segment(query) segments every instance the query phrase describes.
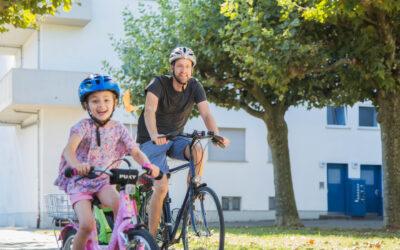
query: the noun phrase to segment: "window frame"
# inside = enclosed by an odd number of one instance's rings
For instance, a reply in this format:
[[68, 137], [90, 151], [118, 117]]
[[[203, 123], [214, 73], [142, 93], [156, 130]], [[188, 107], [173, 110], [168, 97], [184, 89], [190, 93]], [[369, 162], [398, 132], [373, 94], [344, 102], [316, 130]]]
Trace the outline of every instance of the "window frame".
[[[344, 129], [348, 129], [352, 127], [349, 126], [348, 107], [347, 106], [343, 106], [337, 107], [329, 105], [325, 107], [325, 120], [326, 128]], [[344, 111], [344, 117], [345, 125], [333, 124], [328, 124], [328, 107], [332, 107], [336, 109], [337, 108], [343, 107]]]
[[[214, 162], [219, 163], [223, 162], [234, 163], [247, 163], [246, 144], [246, 128], [244, 127], [220, 127], [219, 130], [221, 135], [224, 136], [223, 130], [226, 129], [226, 130], [230, 130], [243, 131], [243, 155], [243, 159], [241, 160], [218, 159], [210, 159], [211, 154], [210, 151], [216, 146], [210, 144], [208, 147], [209, 147], [207, 150], [207, 161], [210, 162]], [[231, 141], [231, 144], [228, 148], [232, 146], [232, 138], [228, 137]], [[225, 150], [227, 149], [223, 149], [217, 148], [217, 150]]]
[[[221, 199], [221, 207], [223, 211], [242, 211], [242, 197], [240, 196], [222, 196]], [[238, 200], [239, 202], [239, 209], [235, 209], [233, 208], [234, 200]], [[224, 206], [224, 201], [228, 200], [228, 209], [225, 209]]]
[[[359, 104], [357, 108], [357, 125], [359, 130], [380, 130], [380, 124], [377, 122], [376, 117], [378, 113], [377, 114], [376, 108], [375, 106], [367, 104]], [[361, 126], [360, 123], [360, 108], [373, 108], [375, 112], [375, 119], [377, 126]]]

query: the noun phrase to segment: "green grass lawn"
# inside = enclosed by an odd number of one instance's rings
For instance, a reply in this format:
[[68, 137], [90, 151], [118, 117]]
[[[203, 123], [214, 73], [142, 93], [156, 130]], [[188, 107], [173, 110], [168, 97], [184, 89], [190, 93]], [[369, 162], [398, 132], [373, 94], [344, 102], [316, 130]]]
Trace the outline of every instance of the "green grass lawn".
[[[226, 228], [225, 249], [316, 249], [400, 249], [400, 231], [371, 230], [365, 229], [350, 230], [348, 229], [319, 229], [313, 228], [291, 229], [279, 229], [275, 227], [238, 227], [236, 228]], [[183, 249], [183, 244], [177, 244], [170, 247], [170, 249]], [[190, 249], [201, 249], [197, 243], [192, 243]], [[53, 231], [47, 230], [43, 230], [38, 233], [53, 234]]]
[[[381, 230], [367, 230], [363, 229], [359, 230], [337, 229], [313, 229], [309, 228], [295, 229], [278, 229], [275, 227], [253, 227], [247, 228], [244, 227], [240, 228], [226, 228], [225, 249], [400, 249], [400, 232], [387, 231]], [[171, 247], [173, 249], [182, 249], [182, 244]], [[192, 249], [197, 249], [194, 244]]]
[[259, 227], [255, 228], [227, 228], [225, 249], [364, 249], [369, 248], [396, 249], [400, 249], [400, 232], [389, 232], [381, 230], [354, 230], [332, 229], [311, 229], [307, 228], [299, 229], [278, 229], [274, 227]]

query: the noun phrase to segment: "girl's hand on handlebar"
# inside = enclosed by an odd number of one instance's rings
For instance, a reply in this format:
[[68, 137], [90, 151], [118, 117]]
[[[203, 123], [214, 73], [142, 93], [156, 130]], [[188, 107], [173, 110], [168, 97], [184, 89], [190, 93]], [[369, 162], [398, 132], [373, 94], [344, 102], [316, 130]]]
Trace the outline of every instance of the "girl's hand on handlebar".
[[[147, 175], [156, 179], [157, 181], [158, 179], [156, 178], [161, 178], [163, 174], [162, 174], [160, 170], [156, 165], [149, 163], [146, 162], [142, 164], [142, 168], [147, 170]], [[159, 174], [161, 173], [161, 175]]]
[[153, 144], [159, 145], [163, 145], [168, 143], [170, 141], [166, 139], [165, 135], [161, 134], [156, 134], [151, 136], [151, 141], [152, 139]]
[[159, 167], [155, 166], [157, 165], [152, 164], [152, 168], [151, 177], [155, 178], [159, 175], [160, 171]]
[[83, 175], [87, 175], [89, 173], [90, 169], [90, 165], [87, 163], [79, 163], [75, 168], [77, 169], [78, 175], [83, 176]]

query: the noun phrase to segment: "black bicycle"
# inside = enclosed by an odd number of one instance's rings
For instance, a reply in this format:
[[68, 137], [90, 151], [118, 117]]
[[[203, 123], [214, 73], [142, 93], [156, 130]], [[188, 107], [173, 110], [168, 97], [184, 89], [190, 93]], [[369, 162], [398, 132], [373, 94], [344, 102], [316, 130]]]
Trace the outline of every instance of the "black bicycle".
[[[168, 192], [164, 200], [161, 220], [157, 232], [156, 240], [157, 240], [161, 249], [166, 249], [170, 246], [177, 243], [182, 239], [184, 249], [224, 249], [225, 233], [225, 227], [222, 209], [218, 197], [214, 191], [204, 183], [200, 183], [200, 176], [195, 175], [195, 164], [193, 156], [192, 147], [202, 139], [210, 139], [217, 144], [224, 147], [221, 141], [222, 137], [216, 135], [212, 132], [198, 131], [191, 133], [183, 133], [173, 132], [164, 136], [169, 140], [173, 140], [177, 137], [191, 138], [190, 149], [190, 161], [177, 167], [170, 169], [168, 176], [182, 170], [189, 168], [190, 180], [185, 197], [176, 217], [173, 220], [170, 207], [171, 199]], [[144, 224], [148, 224], [148, 213], [150, 200], [152, 193], [152, 189], [147, 187], [147, 192], [141, 196], [141, 208], [139, 214], [140, 218]], [[178, 237], [177, 236], [180, 228], [180, 233]]]

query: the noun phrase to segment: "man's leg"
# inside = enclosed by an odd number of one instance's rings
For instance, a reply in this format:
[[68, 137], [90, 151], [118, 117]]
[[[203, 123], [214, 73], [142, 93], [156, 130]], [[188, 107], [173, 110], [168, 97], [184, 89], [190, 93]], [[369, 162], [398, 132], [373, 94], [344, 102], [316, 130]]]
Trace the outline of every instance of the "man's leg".
[[168, 181], [166, 175], [164, 175], [162, 179], [157, 181], [156, 179], [154, 182], [154, 190], [150, 200], [149, 223], [149, 232], [154, 236], [156, 236], [158, 225], [161, 217], [162, 211], [163, 201], [168, 191]]
[[[205, 153], [200, 144], [195, 144], [194, 148], [193, 149], [193, 157], [195, 165], [195, 171], [196, 175], [198, 175], [202, 176], [203, 174], [205, 162]], [[185, 158], [188, 159], [190, 158], [190, 154], [189, 147], [191, 145], [187, 145], [185, 149]], [[189, 182], [190, 174], [188, 177], [188, 184]]]
[[[168, 180], [165, 174], [161, 180], [154, 180], [153, 184], [154, 190], [152, 196], [150, 200], [149, 223], [149, 230], [152, 235], [156, 237], [157, 228], [161, 217], [163, 201], [165, 196], [168, 191]], [[159, 167], [163, 173], [168, 173], [168, 168], [166, 158], [166, 153], [173, 143], [171, 142], [165, 145], [157, 146], [150, 141], [140, 145], [141, 151], [145, 153], [151, 162], [153, 164]]]

